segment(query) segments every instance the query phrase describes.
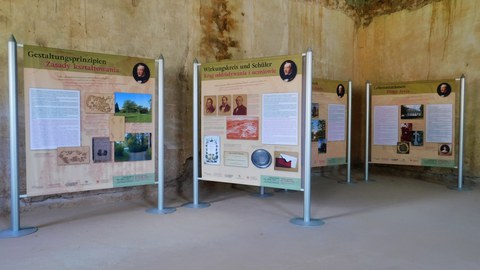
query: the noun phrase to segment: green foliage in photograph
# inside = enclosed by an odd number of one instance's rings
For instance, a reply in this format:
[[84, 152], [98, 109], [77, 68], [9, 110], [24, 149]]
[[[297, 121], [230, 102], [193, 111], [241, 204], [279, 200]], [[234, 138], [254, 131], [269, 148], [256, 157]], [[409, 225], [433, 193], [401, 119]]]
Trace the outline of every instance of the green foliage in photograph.
[[142, 152], [147, 150], [149, 145], [149, 139], [147, 135], [147, 134], [142, 133], [138, 133], [134, 134], [128, 133], [130, 134], [127, 134], [125, 142], [128, 148], [129, 152], [135, 153], [136, 152]]

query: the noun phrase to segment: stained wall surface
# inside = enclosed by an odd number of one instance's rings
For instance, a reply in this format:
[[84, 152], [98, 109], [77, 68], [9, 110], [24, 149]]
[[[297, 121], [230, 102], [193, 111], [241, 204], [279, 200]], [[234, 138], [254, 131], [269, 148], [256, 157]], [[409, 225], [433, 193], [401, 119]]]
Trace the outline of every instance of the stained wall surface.
[[[369, 25], [358, 27], [355, 36], [355, 88], [364, 89], [366, 80], [373, 82], [396, 82], [422, 80], [438, 80], [448, 78], [459, 78], [463, 73], [466, 77], [465, 130], [465, 140], [464, 173], [465, 179], [478, 180], [480, 176], [480, 156], [479, 151], [480, 133], [476, 132], [480, 124], [478, 117], [480, 110], [478, 105], [480, 98], [477, 90], [480, 86], [480, 51], [478, 47], [480, 40], [480, 5], [479, 1], [461, 0], [446, 0], [431, 3], [418, 9], [400, 11], [390, 14], [375, 17]], [[364, 111], [365, 91], [361, 90], [362, 96], [358, 96], [355, 104], [357, 111]], [[363, 150], [359, 149], [355, 152], [357, 160], [362, 159]], [[439, 174], [451, 171], [433, 169], [432, 171]], [[363, 129], [363, 123], [354, 123], [357, 129]], [[358, 142], [364, 142], [364, 136]]]
[[[239, 59], [301, 53], [311, 48], [314, 54], [314, 75], [327, 79], [351, 79], [354, 74], [354, 48], [355, 26], [354, 21], [334, 5], [321, 1], [287, 0], [276, 1], [262, 0], [203, 0], [199, 1], [179, 0], [152, 1], [148, 0], [119, 0], [105, 1], [83, 0], [47, 0], [41, 1], [19, 0], [0, 0], [0, 39], [4, 45], [0, 52], [0, 159], [0, 214], [7, 213], [10, 181], [8, 86], [7, 53], [7, 42], [10, 36], [14, 35], [18, 43], [93, 52], [155, 58], [162, 54], [165, 60], [165, 180], [171, 189], [167, 189], [167, 196], [175, 196], [180, 183], [189, 181], [186, 163], [192, 156], [192, 65], [195, 58], [200, 62], [219, 61], [223, 59]], [[100, 197], [104, 200], [119, 200], [152, 194], [156, 189], [130, 188], [111, 191], [88, 192], [81, 194], [66, 194], [48, 198], [28, 199], [23, 201], [24, 208], [41, 202], [59, 206]], [[20, 153], [24, 152], [22, 75], [20, 70], [19, 83], [19, 131]], [[25, 166], [20, 155], [20, 187], [24, 187]], [[19, 49], [19, 57], [23, 51]]]

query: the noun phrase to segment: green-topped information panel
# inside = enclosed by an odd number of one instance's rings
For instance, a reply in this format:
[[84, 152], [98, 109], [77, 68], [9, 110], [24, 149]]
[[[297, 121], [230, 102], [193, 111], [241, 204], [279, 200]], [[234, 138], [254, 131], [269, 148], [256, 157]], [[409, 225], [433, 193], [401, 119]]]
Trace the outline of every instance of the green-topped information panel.
[[301, 166], [302, 162], [301, 144], [302, 138], [302, 88], [304, 79], [302, 70], [303, 62], [302, 54], [283, 56], [202, 64], [200, 68], [201, 86], [201, 126], [202, 180], [214, 181], [297, 190], [302, 190]]
[[314, 78], [312, 82], [311, 141], [311, 167], [318, 167], [338, 165], [342, 165], [346, 164], [346, 159], [347, 127], [348, 81], [341, 81], [325, 80]]
[[454, 80], [444, 80], [440, 81], [424, 81], [401, 83], [395, 83], [373, 84], [372, 94], [371, 163], [442, 167], [455, 167], [456, 161], [455, 127], [456, 117], [456, 96], [459, 87]]
[[72, 192], [147, 184], [155, 183], [155, 151], [155, 146], [155, 86], [156, 82], [155, 61], [150, 59], [49, 48], [25, 45], [24, 51], [25, 133], [27, 194], [31, 196]]

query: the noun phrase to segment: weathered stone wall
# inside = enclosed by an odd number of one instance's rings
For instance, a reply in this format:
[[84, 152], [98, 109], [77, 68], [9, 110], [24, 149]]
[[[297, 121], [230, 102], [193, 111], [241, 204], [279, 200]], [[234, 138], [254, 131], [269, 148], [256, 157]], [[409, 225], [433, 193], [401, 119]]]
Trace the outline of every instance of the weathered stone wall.
[[[283, 0], [279, 1], [261, 0], [203, 0], [199, 1], [181, 0], [117, 0], [105, 1], [83, 0], [45, 0], [41, 1], [21, 0], [1, 0], [0, 5], [0, 38], [4, 45], [0, 52], [0, 141], [0, 214], [7, 212], [9, 196], [9, 151], [7, 53], [7, 39], [13, 34], [19, 43], [94, 52], [156, 58], [162, 53], [165, 59], [165, 143], [165, 176], [167, 184], [167, 197], [177, 196], [176, 189], [191, 182], [189, 160], [192, 155], [192, 86], [192, 63], [196, 57], [200, 63], [227, 59], [238, 59], [300, 53], [311, 47], [314, 53], [315, 76], [331, 79], [348, 79], [354, 76], [354, 20], [338, 10], [332, 10], [339, 5], [330, 1]], [[146, 197], [155, 198], [155, 189], [141, 187], [96, 191], [28, 199], [23, 201], [23, 209], [45, 204], [51, 207], [65, 207], [72, 204]], [[23, 92], [20, 75], [19, 82], [20, 86], [19, 111], [23, 119]], [[24, 174], [21, 173], [20, 185], [24, 188]], [[25, 166], [20, 161], [20, 172], [25, 171]], [[20, 129], [21, 142], [25, 136]], [[20, 152], [25, 150], [22, 143]]]
[[339, 5], [346, 4], [347, 7], [346, 12], [352, 15], [355, 19], [357, 25], [368, 26], [372, 21], [375, 17], [387, 14], [389, 14], [404, 10], [415, 10], [433, 2], [444, 1], [442, 0], [374, 0], [348, 0], [344, 1], [338, 1]]
[[[457, 78], [465, 73], [467, 85], [465, 116], [465, 165], [464, 170], [466, 179], [478, 181], [480, 174], [480, 154], [479, 150], [480, 135], [477, 131], [480, 123], [476, 117], [480, 112], [479, 102], [480, 98], [477, 90], [480, 86], [480, 51], [478, 47], [480, 40], [480, 17], [478, 12], [480, 5], [479, 1], [459, 0], [445, 0], [433, 2], [418, 9], [412, 10], [404, 10], [389, 14], [375, 17], [369, 25], [360, 26], [356, 32], [355, 49], [355, 88], [361, 91], [362, 97], [358, 96], [355, 103], [357, 111], [364, 111], [364, 86], [366, 79], [375, 82], [385, 82], [423, 80], [431, 80], [449, 78]], [[429, 172], [447, 177], [449, 173], [457, 173], [453, 170], [437, 169], [426, 169], [418, 168], [418, 172]], [[363, 159], [361, 155], [364, 149], [357, 149], [355, 160]], [[353, 129], [364, 130], [363, 123], [358, 122]], [[362, 144], [364, 137], [357, 139], [357, 144]]]
[[[198, 16], [199, 5], [189, 1], [162, 1], [160, 5], [155, 1], [124, 0], [104, 1], [73, 0], [69, 1], [0, 1], [0, 39], [5, 42], [0, 54], [0, 74], [3, 79], [0, 85], [1, 147], [0, 158], [0, 198], [5, 199], [9, 189], [8, 119], [7, 56], [6, 46], [9, 36], [13, 34], [19, 43], [95, 52], [155, 58], [164, 54], [166, 71], [165, 77], [166, 139], [165, 153], [167, 162], [166, 178], [170, 180], [175, 179], [181, 175], [183, 164], [188, 156], [185, 152], [183, 139], [185, 118], [184, 95], [188, 91], [190, 70], [189, 65], [198, 51], [193, 43], [200, 34], [194, 26]], [[143, 188], [119, 189], [87, 193], [85, 196], [109, 193], [109, 197], [129, 198], [133, 196], [143, 196]], [[20, 89], [19, 106], [20, 119], [23, 119], [23, 91], [22, 76], [19, 80]], [[20, 158], [20, 186], [24, 188], [24, 164]], [[24, 141], [23, 121], [20, 120], [20, 142]], [[70, 198], [77, 197], [77, 195], [71, 194], [53, 197]], [[47, 199], [34, 197], [33, 201]], [[25, 151], [21, 142], [20, 153]], [[22, 49], [18, 49], [21, 58]]]

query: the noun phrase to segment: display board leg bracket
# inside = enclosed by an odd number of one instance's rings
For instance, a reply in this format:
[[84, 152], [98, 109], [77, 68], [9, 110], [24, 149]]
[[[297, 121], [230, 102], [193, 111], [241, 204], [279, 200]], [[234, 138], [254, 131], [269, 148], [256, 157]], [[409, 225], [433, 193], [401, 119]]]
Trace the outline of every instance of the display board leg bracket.
[[8, 230], [0, 231], [0, 239], [11, 238], [15, 238], [24, 236], [32, 234], [38, 231], [38, 228], [36, 227], [28, 227], [26, 228], [22, 228], [19, 230], [11, 230], [13, 229]]
[[451, 190], [462, 191], [469, 191], [473, 190], [473, 188], [469, 186], [463, 186], [459, 187], [458, 185], [447, 185], [447, 188]]
[[275, 192], [280, 193], [293, 193], [297, 192], [297, 190], [281, 189], [276, 189]]
[[262, 185], [259, 190], [259, 193], [255, 193], [251, 195], [251, 196], [259, 198], [266, 198], [271, 197], [274, 195], [271, 193], [267, 193], [266, 194], [265, 189]]
[[169, 207], [161, 209], [157, 208], [150, 208], [146, 210], [147, 213], [152, 214], [169, 214], [174, 212], [177, 210], [174, 208], [167, 208]]
[[353, 184], [357, 184], [358, 182], [353, 179], [350, 179], [350, 181], [346, 180], [341, 180], [337, 181], [337, 183], [342, 184], [352, 185]]
[[293, 218], [289, 221], [293, 224], [304, 227], [314, 227], [322, 225], [326, 223], [322, 220], [320, 219], [312, 219], [306, 220], [303, 218], [297, 217], [299, 218]]
[[202, 202], [197, 203], [189, 202], [191, 203], [187, 203], [183, 205], [183, 207], [188, 208], [198, 209], [205, 208], [209, 207], [211, 205], [210, 203]]

